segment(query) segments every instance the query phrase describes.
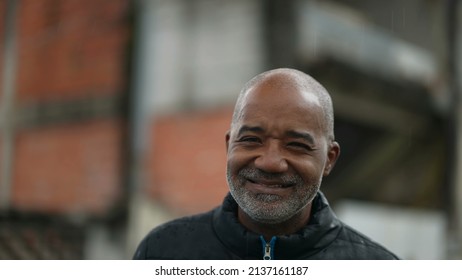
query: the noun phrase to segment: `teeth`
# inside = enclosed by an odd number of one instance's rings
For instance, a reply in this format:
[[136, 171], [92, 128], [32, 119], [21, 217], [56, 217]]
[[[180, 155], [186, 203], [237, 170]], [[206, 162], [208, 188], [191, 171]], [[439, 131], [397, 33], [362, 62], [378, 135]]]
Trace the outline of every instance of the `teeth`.
[[285, 186], [286, 185], [278, 184], [268, 184], [256, 181], [251, 179], [246, 179], [250, 182], [254, 184], [257, 184], [265, 186], [269, 188], [284, 188]]

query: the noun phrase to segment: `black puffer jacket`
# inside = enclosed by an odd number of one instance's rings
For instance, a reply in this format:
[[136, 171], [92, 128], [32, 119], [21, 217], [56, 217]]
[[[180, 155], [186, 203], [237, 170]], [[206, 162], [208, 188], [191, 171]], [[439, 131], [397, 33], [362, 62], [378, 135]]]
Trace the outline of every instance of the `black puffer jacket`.
[[198, 259], [202, 260], [211, 259], [261, 259], [265, 257], [273, 259], [397, 259], [397, 256], [378, 244], [344, 224], [335, 216], [323, 194], [319, 192], [313, 202], [312, 216], [308, 225], [295, 234], [290, 235], [273, 237], [271, 242], [266, 243], [262, 237], [245, 229], [237, 220], [237, 205], [233, 198], [228, 194], [224, 201], [222, 206], [203, 214], [178, 219], [159, 226], [150, 232], [140, 244], [134, 255], [134, 259]]

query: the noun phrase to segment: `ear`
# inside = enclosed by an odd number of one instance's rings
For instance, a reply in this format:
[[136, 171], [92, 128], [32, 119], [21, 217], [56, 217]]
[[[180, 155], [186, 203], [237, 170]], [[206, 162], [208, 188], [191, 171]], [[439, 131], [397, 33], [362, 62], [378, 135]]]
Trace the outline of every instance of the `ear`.
[[226, 136], [225, 134], [225, 139], [226, 151], [228, 151], [229, 145], [230, 135], [230, 131], [227, 131]]
[[329, 145], [329, 147], [327, 153], [327, 158], [326, 163], [324, 169], [323, 176], [328, 176], [335, 165], [335, 164], [340, 154], [340, 146], [336, 141], [332, 141]]

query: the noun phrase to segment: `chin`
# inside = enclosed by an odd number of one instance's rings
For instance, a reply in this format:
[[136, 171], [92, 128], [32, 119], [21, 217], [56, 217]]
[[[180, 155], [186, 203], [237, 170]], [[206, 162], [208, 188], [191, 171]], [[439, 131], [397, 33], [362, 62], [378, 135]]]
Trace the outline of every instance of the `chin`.
[[244, 193], [230, 191], [232, 195], [241, 209], [253, 220], [265, 224], [278, 224], [289, 220], [302, 210], [305, 205], [299, 205], [300, 201], [297, 200], [298, 203], [294, 203], [290, 200], [286, 200], [279, 196], [273, 195], [268, 195]]

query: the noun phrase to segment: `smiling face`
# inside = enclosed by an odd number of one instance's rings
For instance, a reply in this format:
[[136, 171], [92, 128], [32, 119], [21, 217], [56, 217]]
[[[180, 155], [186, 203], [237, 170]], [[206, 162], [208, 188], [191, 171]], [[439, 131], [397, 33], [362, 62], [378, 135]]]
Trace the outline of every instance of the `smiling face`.
[[236, 110], [235, 118], [226, 139], [227, 147], [227, 178], [230, 191], [240, 208], [250, 219], [263, 224], [276, 224], [285, 222], [296, 216], [309, 214], [311, 202], [319, 189], [323, 176], [328, 175], [339, 153], [338, 144], [330, 139], [326, 132], [325, 116], [323, 107], [317, 95], [309, 91], [306, 87], [302, 87], [285, 75], [275, 75], [257, 83], [246, 92]]

